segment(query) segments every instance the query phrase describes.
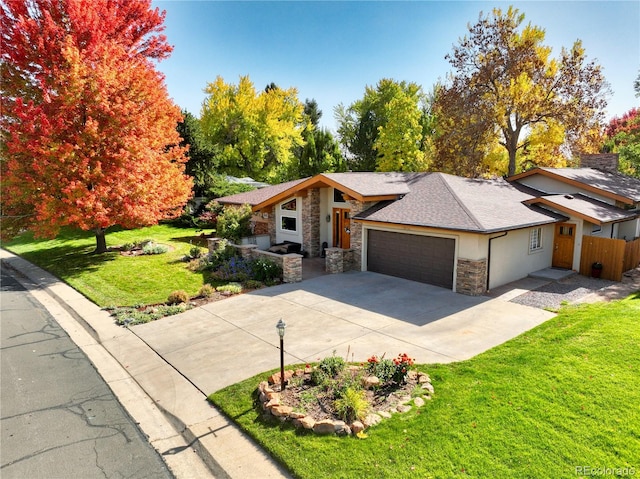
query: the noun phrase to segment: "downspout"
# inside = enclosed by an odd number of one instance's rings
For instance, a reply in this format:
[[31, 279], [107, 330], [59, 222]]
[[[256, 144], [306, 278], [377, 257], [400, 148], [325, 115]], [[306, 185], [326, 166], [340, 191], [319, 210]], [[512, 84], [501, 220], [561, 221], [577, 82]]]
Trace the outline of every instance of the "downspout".
[[489, 291], [490, 277], [491, 254], [492, 246], [492, 240], [500, 238], [505, 236], [509, 233], [505, 231], [502, 235], [489, 238], [488, 248], [487, 263], [487, 273], [486, 286], [486, 290]]

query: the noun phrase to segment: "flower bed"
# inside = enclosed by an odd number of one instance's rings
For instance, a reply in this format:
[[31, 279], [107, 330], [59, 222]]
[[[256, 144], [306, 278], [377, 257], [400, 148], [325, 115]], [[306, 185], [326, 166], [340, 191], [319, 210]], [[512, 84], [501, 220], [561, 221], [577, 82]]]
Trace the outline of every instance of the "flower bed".
[[302, 428], [318, 434], [356, 435], [362, 438], [366, 429], [397, 413], [405, 413], [415, 408], [420, 408], [432, 397], [434, 390], [430, 377], [426, 374], [408, 369], [414, 362], [405, 353], [390, 361], [372, 356], [365, 365], [347, 366], [339, 357], [326, 358], [314, 367], [308, 365], [303, 369], [285, 371], [286, 388], [282, 392], [279, 372], [259, 384], [258, 391], [261, 407], [266, 418], [275, 418], [282, 422], [289, 422], [297, 428]]

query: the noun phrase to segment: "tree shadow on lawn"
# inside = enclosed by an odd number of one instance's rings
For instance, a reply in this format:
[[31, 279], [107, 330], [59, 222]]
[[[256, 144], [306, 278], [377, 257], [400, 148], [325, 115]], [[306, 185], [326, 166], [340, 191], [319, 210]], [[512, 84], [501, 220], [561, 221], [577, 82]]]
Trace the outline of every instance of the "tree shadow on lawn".
[[42, 250], [22, 253], [20, 256], [29, 261], [39, 266], [52, 274], [65, 281], [69, 279], [77, 277], [83, 274], [98, 271], [104, 264], [115, 260], [120, 253], [116, 251], [111, 251], [101, 254], [92, 254], [96, 245], [82, 245], [78, 246], [62, 245]]
[[216, 237], [215, 233], [207, 234], [203, 233], [200, 235], [193, 235], [181, 237], [175, 237], [171, 238], [171, 241], [181, 242], [184, 243], [191, 244], [195, 246], [199, 246], [205, 248], [209, 247], [206, 239]]

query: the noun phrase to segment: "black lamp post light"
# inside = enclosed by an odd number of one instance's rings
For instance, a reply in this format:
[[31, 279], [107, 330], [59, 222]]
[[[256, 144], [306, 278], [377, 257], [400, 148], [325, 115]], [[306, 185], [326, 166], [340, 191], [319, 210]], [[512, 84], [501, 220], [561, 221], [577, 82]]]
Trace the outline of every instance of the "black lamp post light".
[[284, 364], [284, 339], [286, 324], [281, 318], [276, 326], [280, 340], [280, 371], [281, 387], [281, 391], [284, 391], [285, 387]]

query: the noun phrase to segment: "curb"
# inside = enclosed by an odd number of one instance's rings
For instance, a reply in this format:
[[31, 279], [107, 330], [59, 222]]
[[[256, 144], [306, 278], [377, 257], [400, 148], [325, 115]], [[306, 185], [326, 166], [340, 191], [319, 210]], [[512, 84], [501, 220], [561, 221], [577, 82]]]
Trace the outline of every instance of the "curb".
[[[3, 266], [16, 272], [18, 281], [48, 310], [89, 358], [123, 406], [136, 421], [177, 478], [198, 477], [213, 477], [219, 479], [229, 479], [254, 477], [269, 478], [289, 478], [290, 476], [247, 436], [208, 402], [204, 393], [198, 389], [181, 373], [151, 348], [131, 330], [117, 325], [109, 314], [51, 274], [4, 249], [0, 249], [0, 260]], [[145, 421], [144, 416], [152, 414], [152, 421]], [[129, 391], [122, 391], [124, 383], [128, 385]], [[141, 394], [146, 400], [147, 405], [140, 402]], [[130, 396], [137, 397], [132, 403]]]

